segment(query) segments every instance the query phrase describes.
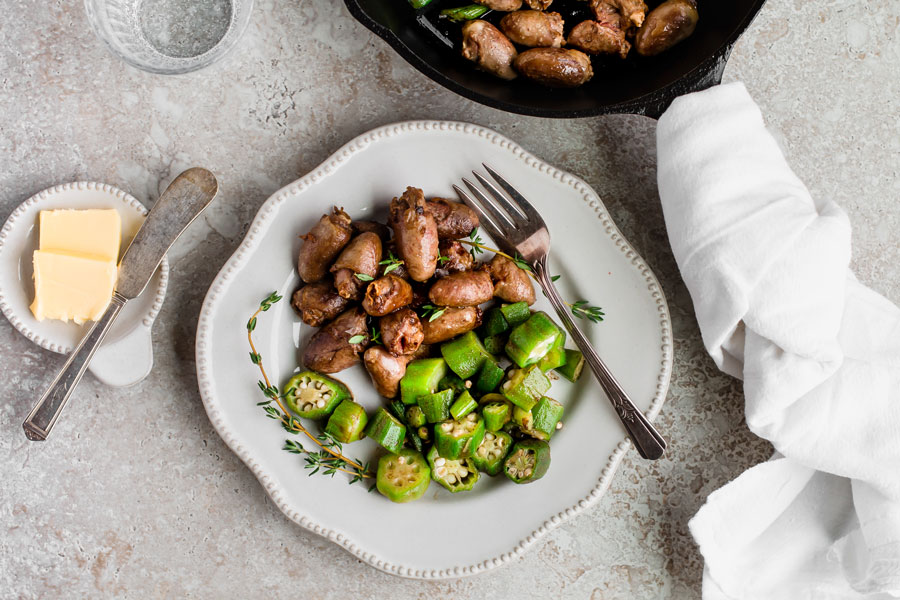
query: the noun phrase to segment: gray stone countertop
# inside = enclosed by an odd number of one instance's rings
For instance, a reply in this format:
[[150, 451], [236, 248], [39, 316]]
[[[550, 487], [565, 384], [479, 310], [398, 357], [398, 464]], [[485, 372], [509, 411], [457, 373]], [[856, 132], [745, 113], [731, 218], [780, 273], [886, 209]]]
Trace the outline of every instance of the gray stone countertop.
[[[244, 40], [225, 62], [190, 76], [166, 77], [133, 70], [109, 54], [89, 30], [81, 1], [5, 1], [0, 4], [0, 214], [5, 218], [23, 199], [51, 185], [76, 180], [102, 180], [131, 192], [149, 207], [172, 177], [187, 166], [203, 165], [221, 176], [221, 198], [172, 250], [169, 293], [153, 332], [156, 366], [144, 383], [127, 390], [108, 389], [88, 375], [48, 443], [27, 443], [19, 424], [63, 358], [33, 346], [4, 320], [0, 321], [0, 379], [4, 400], [0, 409], [0, 515], [0, 595], [7, 597], [206, 597], [397, 598], [451, 597], [699, 598], [702, 562], [686, 524], [712, 491], [770, 455], [771, 447], [746, 429], [740, 383], [719, 373], [704, 351], [688, 294], [679, 277], [667, 240], [655, 185], [655, 121], [631, 115], [556, 121], [507, 114], [469, 102], [429, 81], [353, 20], [338, 0], [259, 1]], [[520, 560], [494, 572], [456, 581], [410, 582], [373, 570], [336, 546], [294, 525], [277, 510], [248, 469], [228, 450], [209, 424], [196, 388], [193, 337], [203, 296], [219, 267], [239, 243], [258, 207], [272, 192], [313, 168], [348, 139], [376, 126], [406, 119], [460, 119], [495, 128], [548, 162], [585, 178], [598, 192], [627, 237], [656, 272], [668, 297], [674, 325], [675, 365], [671, 389], [657, 424], [672, 443], [666, 459], [648, 464], [630, 453], [613, 479], [609, 492], [590, 510], [545, 536]], [[815, 195], [831, 197], [848, 211], [854, 228], [853, 266], [861, 280], [894, 301], [900, 301], [900, 5], [896, 1], [770, 0], [735, 49], [724, 79], [745, 81], [795, 169]]]

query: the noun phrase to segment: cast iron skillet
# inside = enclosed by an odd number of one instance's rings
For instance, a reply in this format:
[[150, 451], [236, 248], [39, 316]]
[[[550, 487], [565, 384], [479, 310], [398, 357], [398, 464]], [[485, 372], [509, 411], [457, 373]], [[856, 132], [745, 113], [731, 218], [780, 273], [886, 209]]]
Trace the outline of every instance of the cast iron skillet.
[[726, 62], [735, 43], [759, 11], [766, 0], [699, 0], [700, 20], [694, 35], [663, 54], [650, 58], [639, 57], [633, 52], [624, 62], [604, 61], [590, 82], [573, 90], [551, 90], [519, 79], [512, 82], [503, 81], [478, 71], [454, 51], [440, 46], [432, 35], [416, 23], [415, 14], [406, 0], [345, 0], [346, 5], [355, 18], [389, 44], [412, 65], [433, 80], [467, 98], [498, 109], [531, 116], [562, 118], [583, 117], [615, 113], [633, 113], [658, 118], [676, 97], [720, 84]]

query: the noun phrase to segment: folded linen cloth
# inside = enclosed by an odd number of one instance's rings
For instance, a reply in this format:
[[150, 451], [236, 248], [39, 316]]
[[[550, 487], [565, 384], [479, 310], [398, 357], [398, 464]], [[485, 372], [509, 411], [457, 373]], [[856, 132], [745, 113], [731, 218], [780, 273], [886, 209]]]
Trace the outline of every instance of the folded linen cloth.
[[827, 199], [814, 200], [789, 167], [744, 86], [737, 82], [679, 98], [660, 119], [658, 129], [658, 183], [670, 244], [691, 295], [705, 346], [720, 369], [744, 381], [746, 423], [753, 432], [773, 443], [777, 455], [711, 494], [689, 526], [705, 560], [703, 598], [768, 599], [900, 597], [900, 309], [857, 281], [850, 271], [850, 225], [844, 211]]

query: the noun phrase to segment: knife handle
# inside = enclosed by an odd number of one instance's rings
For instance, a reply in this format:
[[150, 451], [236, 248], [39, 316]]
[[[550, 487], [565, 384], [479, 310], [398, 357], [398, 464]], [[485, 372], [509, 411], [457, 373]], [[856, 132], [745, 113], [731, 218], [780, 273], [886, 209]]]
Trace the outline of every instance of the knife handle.
[[26, 437], [33, 441], [42, 441], [46, 439], [56, 422], [71, 394], [83, 376], [95, 352], [106, 335], [127, 300], [116, 292], [103, 315], [94, 324], [72, 352], [61, 370], [53, 381], [49, 388], [30, 412], [23, 424]]

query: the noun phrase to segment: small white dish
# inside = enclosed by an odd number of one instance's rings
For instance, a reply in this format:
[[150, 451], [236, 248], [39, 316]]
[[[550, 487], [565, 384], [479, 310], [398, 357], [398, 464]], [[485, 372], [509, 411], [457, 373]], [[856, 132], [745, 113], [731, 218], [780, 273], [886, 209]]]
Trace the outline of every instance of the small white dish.
[[[588, 372], [574, 385], [562, 380], [554, 383], [551, 394], [565, 405], [564, 428], [552, 438], [552, 464], [545, 478], [530, 485], [516, 486], [504, 478], [483, 477], [471, 492], [452, 495], [434, 482], [421, 500], [399, 506], [361, 485], [348, 486], [345, 477], [309, 477], [302, 457], [281, 450], [288, 435], [255, 404], [263, 399], [257, 384], [259, 373], [248, 357], [246, 322], [264, 297], [275, 289], [285, 298], [260, 316], [253, 335], [269, 375], [280, 387], [298, 367], [298, 360], [313, 329], [301, 323], [290, 306], [290, 295], [300, 285], [295, 262], [302, 234], [336, 203], [355, 219], [384, 220], [390, 200], [410, 185], [422, 188], [426, 194], [454, 198], [453, 185], [487, 162], [527, 196], [544, 217], [551, 235], [550, 268], [561, 277], [556, 286], [569, 302], [584, 298], [603, 307], [608, 317], [602, 324], [579, 324], [639, 408], [653, 421], [664, 402], [672, 366], [671, 324], [664, 294], [649, 267], [624, 239], [594, 191], [586, 183], [543, 162], [496, 132], [468, 123], [421, 121], [382, 126], [351, 141], [309, 174], [275, 193], [260, 209], [242, 243], [220, 271], [207, 293], [199, 319], [196, 352], [199, 387], [210, 421], [226, 443], [251, 469], [276, 505], [294, 522], [344, 547], [361, 560], [388, 573], [410, 578], [437, 579], [465, 576], [495, 568], [520, 556], [541, 536], [600, 500], [630, 444], [618, 416]], [[383, 404], [361, 365], [336, 374], [370, 412]], [[373, 461], [380, 453], [370, 439], [344, 446], [349, 456]], [[548, 301], [539, 294], [534, 308], [553, 313]]]
[[[92, 182], [74, 182], [49, 188], [29, 198], [14, 210], [0, 231], [0, 309], [9, 321], [26, 337], [44, 349], [67, 355], [84, 335], [91, 322], [82, 325], [54, 320], [37, 321], [29, 309], [34, 293], [32, 255], [38, 245], [38, 216], [41, 210], [64, 209], [114, 208], [119, 211], [122, 221], [122, 236], [121, 253], [123, 253], [143, 222], [148, 211], [136, 198], [110, 185]], [[128, 302], [113, 325], [106, 339], [93, 358], [89, 370], [104, 384], [118, 387], [136, 384], [146, 377], [153, 365], [151, 328], [165, 297], [168, 274], [168, 263], [165, 257], [144, 292], [137, 298]]]

